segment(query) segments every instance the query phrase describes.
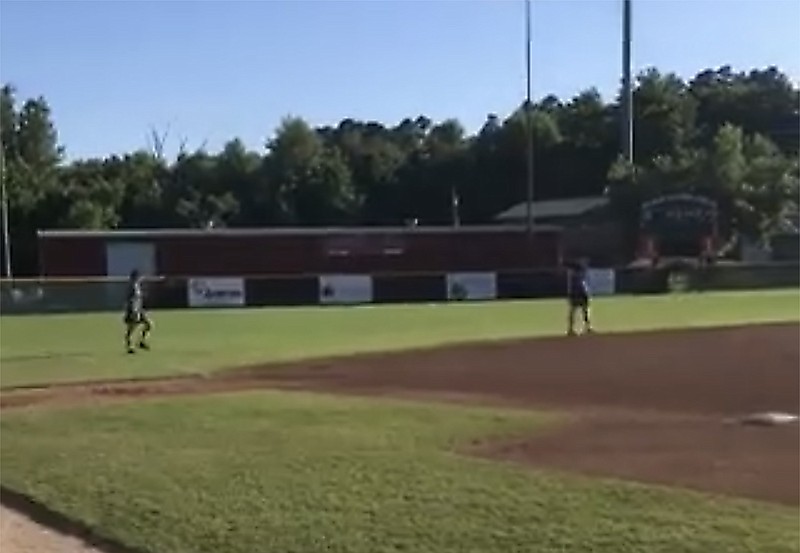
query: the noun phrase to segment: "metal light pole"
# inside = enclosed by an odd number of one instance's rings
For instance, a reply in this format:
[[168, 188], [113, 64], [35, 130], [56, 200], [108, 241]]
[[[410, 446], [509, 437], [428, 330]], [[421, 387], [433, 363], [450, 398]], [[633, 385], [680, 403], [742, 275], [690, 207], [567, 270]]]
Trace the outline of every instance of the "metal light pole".
[[[4, 266], [6, 278], [12, 279], [13, 275], [11, 265], [11, 244], [9, 231], [8, 208], [8, 199], [6, 185], [6, 177], [5, 156], [3, 152], [0, 152], [0, 197], [0, 205], [2, 220], [2, 231], [4, 255]], [[3, 147], [2, 142], [0, 142], [0, 151]]]
[[534, 163], [533, 148], [533, 133], [531, 117], [531, 68], [532, 64], [531, 59], [532, 42], [531, 35], [531, 7], [530, 0], [525, 0], [526, 43], [525, 47], [526, 53], [526, 101], [525, 105], [527, 169], [526, 174], [527, 179], [526, 198], [526, 225], [528, 236], [532, 238], [533, 232], [533, 195], [534, 183], [533, 168]]
[[623, 82], [621, 130], [622, 150], [624, 158], [629, 164], [633, 163], [634, 148], [633, 137], [633, 91], [631, 73], [631, 0], [623, 0], [622, 58]]

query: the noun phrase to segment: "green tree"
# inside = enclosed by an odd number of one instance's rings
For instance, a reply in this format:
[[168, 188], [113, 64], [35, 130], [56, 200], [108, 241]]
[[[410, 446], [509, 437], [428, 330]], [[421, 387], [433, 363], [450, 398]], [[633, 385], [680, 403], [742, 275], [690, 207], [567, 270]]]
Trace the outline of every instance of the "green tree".
[[612, 118], [597, 89], [593, 88], [579, 93], [567, 104], [555, 112], [560, 130], [574, 146], [579, 147], [600, 148], [609, 141], [615, 141], [615, 129]]
[[59, 186], [50, 192], [53, 199], [52, 205], [60, 211], [54, 222], [56, 226], [64, 228], [100, 229], [116, 227], [120, 221], [119, 210], [124, 198], [125, 186], [121, 180], [106, 178], [103, 160], [88, 160], [75, 163], [61, 170], [59, 176]]
[[638, 77], [633, 96], [634, 120], [634, 156], [637, 161], [644, 162], [659, 155], [669, 155], [686, 146], [693, 138], [696, 107], [695, 101], [687, 92], [687, 86], [680, 78], [673, 74], [663, 75], [653, 67], [641, 73]]
[[265, 188], [264, 176], [262, 170], [262, 158], [258, 153], [247, 150], [241, 140], [235, 139], [226, 143], [216, 160], [216, 178], [221, 188], [227, 188], [238, 203], [238, 208], [228, 220], [228, 224], [244, 226], [260, 226], [269, 222], [262, 219], [264, 211], [263, 206], [260, 202]]
[[2, 148], [0, 151], [6, 163], [13, 163], [19, 151], [17, 143], [17, 134], [19, 125], [18, 120], [18, 115], [16, 107], [15, 88], [10, 85], [4, 85], [0, 90], [0, 140], [2, 140]]
[[220, 181], [218, 177], [218, 158], [203, 151], [198, 151], [191, 154], [179, 156], [171, 172], [169, 186], [166, 192], [168, 201], [177, 217], [179, 226], [199, 228], [226, 226], [231, 219], [235, 218], [239, 210], [239, 203], [226, 183]]
[[37, 261], [35, 237], [37, 229], [56, 225], [57, 215], [63, 206], [55, 205], [58, 196], [53, 193], [58, 185], [58, 171], [63, 152], [59, 145], [49, 106], [43, 97], [27, 100], [17, 109], [13, 85], [4, 85], [0, 97], [0, 114], [2, 127], [4, 176], [8, 195], [10, 235], [12, 244], [13, 265], [19, 274], [30, 274], [36, 270]]
[[267, 202], [280, 223], [288, 223], [296, 225], [320, 225], [342, 223], [353, 220], [363, 199], [353, 182], [352, 175], [344, 156], [337, 147], [326, 147], [320, 134], [311, 129], [306, 122], [298, 118], [288, 118], [283, 121], [274, 138], [268, 143], [269, 153], [265, 161], [271, 185]]
[[334, 129], [321, 129], [319, 132], [327, 148], [338, 150], [349, 170], [355, 199], [351, 222], [371, 224], [394, 219], [396, 210], [397, 184], [397, 172], [407, 161], [407, 156], [421, 147], [424, 135], [411, 119], [406, 119], [394, 129], [390, 129], [376, 123], [366, 123], [349, 119], [343, 121]]
[[697, 103], [697, 129], [707, 140], [714, 136], [718, 129], [727, 123], [740, 127], [748, 134], [759, 133], [774, 140], [785, 154], [796, 155], [800, 146], [798, 107], [800, 103], [800, 91], [791, 81], [788, 76], [774, 67], [748, 72], [734, 72], [730, 66], [724, 66], [717, 69], [708, 69], [697, 74], [691, 82], [689, 90]]
[[297, 188], [302, 186], [303, 181], [308, 180], [323, 151], [322, 140], [302, 118], [287, 117], [281, 123], [274, 136], [267, 144], [268, 154], [264, 161], [264, 173], [268, 185], [261, 200], [265, 208], [265, 218], [275, 224], [298, 224], [298, 219], [293, 199], [297, 196]]
[[155, 228], [169, 225], [174, 223], [167, 211], [163, 190], [163, 185], [168, 179], [169, 168], [164, 163], [151, 153], [142, 150], [121, 156], [111, 156], [100, 161], [99, 171], [107, 182], [120, 183], [122, 194], [117, 207], [118, 217], [118, 225], [130, 228]]
[[314, 160], [308, 171], [291, 190], [291, 209], [299, 225], [339, 225], [348, 223], [352, 218], [359, 205], [359, 198], [353, 185], [350, 171], [338, 149], [331, 148], [323, 150]]
[[750, 224], [752, 233], [760, 237], [766, 237], [772, 232], [779, 230], [785, 217], [798, 209], [798, 197], [800, 197], [800, 164], [797, 159], [783, 156], [775, 145], [761, 135], [755, 135], [747, 139], [744, 148], [746, 159], [746, 168], [743, 176], [742, 195], [743, 202], [747, 207], [747, 212], [751, 215]]
[[729, 124], [725, 124], [718, 131], [714, 138], [711, 153], [711, 169], [714, 179], [714, 184], [721, 189], [735, 193], [740, 192], [747, 167], [747, 161], [744, 154], [744, 136], [741, 129]]

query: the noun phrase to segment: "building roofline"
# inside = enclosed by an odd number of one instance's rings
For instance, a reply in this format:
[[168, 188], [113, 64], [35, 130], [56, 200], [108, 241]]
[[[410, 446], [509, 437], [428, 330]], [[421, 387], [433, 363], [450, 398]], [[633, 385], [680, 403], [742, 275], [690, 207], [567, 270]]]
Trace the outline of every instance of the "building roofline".
[[[155, 229], [86, 230], [72, 229], [42, 229], [37, 231], [38, 238], [73, 238], [140, 239], [167, 237], [225, 237], [262, 236], [317, 236], [351, 234], [373, 235], [388, 234], [438, 234], [461, 233], [502, 232], [524, 232], [527, 228], [523, 225], [497, 225], [463, 226], [459, 227], [443, 226], [411, 227], [326, 227], [315, 228], [303, 227], [257, 228], [172, 229], [165, 228]], [[551, 225], [534, 225], [534, 232], [559, 232], [561, 228]]]
[[[581, 216], [596, 209], [606, 207], [610, 202], [609, 198], [603, 195], [596, 195], [536, 201], [531, 203], [531, 214], [534, 220], [552, 218]], [[495, 216], [495, 221], [512, 221], [527, 218], [527, 202], [520, 202], [513, 205]]]

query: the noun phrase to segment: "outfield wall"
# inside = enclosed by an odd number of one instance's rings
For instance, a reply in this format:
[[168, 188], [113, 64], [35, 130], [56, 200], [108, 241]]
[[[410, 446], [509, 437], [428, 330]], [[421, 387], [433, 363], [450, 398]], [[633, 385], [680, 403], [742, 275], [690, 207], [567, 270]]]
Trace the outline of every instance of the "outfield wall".
[[[149, 309], [181, 309], [185, 308], [331, 305], [374, 303], [399, 303], [548, 298], [563, 297], [565, 293], [565, 275], [559, 270], [473, 272], [459, 273], [301, 275], [289, 277], [237, 277], [159, 278], [146, 281], [146, 304]], [[701, 269], [593, 269], [589, 275], [593, 295], [629, 294], [661, 294], [673, 291], [735, 290], [800, 287], [800, 264], [780, 264], [718, 266]], [[107, 311], [122, 311], [126, 287], [126, 279], [27, 279], [0, 282], [0, 313], [7, 314]]]

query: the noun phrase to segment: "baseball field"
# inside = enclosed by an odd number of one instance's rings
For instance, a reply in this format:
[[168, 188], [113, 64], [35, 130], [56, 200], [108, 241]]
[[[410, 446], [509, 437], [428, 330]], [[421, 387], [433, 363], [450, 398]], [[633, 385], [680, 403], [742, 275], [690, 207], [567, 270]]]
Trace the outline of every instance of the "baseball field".
[[564, 301], [156, 312], [152, 351], [126, 355], [122, 346], [120, 314], [0, 317], [0, 393], [1, 419], [0, 480], [4, 505], [112, 552], [481, 552], [796, 552], [800, 547], [799, 439], [797, 425], [759, 426], [740, 424], [739, 416], [766, 411], [797, 412], [800, 401], [800, 291], [780, 291], [607, 298], [594, 301], [596, 335], [566, 338]]

